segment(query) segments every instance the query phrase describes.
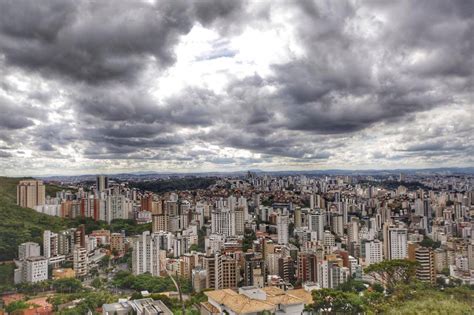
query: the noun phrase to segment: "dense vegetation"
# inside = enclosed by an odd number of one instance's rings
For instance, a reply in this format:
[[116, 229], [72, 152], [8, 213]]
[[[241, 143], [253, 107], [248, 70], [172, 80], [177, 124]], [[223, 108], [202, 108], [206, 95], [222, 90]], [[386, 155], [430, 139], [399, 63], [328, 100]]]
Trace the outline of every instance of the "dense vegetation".
[[[131, 289], [137, 291], [147, 290], [151, 293], [157, 293], [171, 291], [176, 291], [176, 288], [172, 281], [170, 277], [155, 277], [149, 274], [143, 274], [136, 276], [126, 271], [119, 271], [116, 275], [113, 280], [113, 285], [119, 288], [127, 289]], [[192, 289], [191, 280], [183, 278], [179, 278], [178, 281], [184, 293], [190, 293]]]
[[137, 188], [144, 191], [149, 191], [157, 193], [167, 192], [171, 191], [180, 190], [188, 190], [205, 189], [212, 185], [216, 183], [216, 178], [200, 177], [185, 177], [187, 178], [165, 179], [167, 180], [161, 179], [153, 181], [134, 182], [130, 182], [130, 186]]
[[421, 189], [428, 190], [432, 189], [422, 183], [416, 181], [406, 182], [405, 181], [401, 182], [394, 180], [384, 180], [380, 182], [376, 182], [367, 180], [359, 180], [359, 183], [364, 183], [375, 186], [380, 186], [386, 189], [392, 190], [396, 190], [400, 185], [404, 186], [409, 190], [411, 191]]
[[128, 219], [118, 219], [112, 220], [110, 224], [104, 221], [95, 221], [91, 218], [74, 218], [76, 219], [67, 220], [67, 226], [72, 228], [84, 224], [85, 226], [86, 234], [90, 234], [93, 230], [105, 229], [109, 230], [114, 233], [115, 232], [121, 232], [123, 229], [126, 233], [126, 235], [135, 235], [143, 233], [144, 231], [151, 230], [151, 223], [145, 224], [137, 224], [134, 220]]
[[474, 307], [474, 291], [467, 287], [447, 288], [443, 291], [429, 285], [414, 281], [409, 284], [399, 284], [394, 287], [394, 291], [390, 294], [385, 294], [371, 287], [361, 290], [325, 289], [313, 291], [313, 298], [315, 302], [311, 307], [316, 313], [331, 314], [420, 314], [471, 314]]
[[[18, 245], [25, 242], [30, 241], [42, 244], [42, 235], [44, 230], [51, 230], [56, 232], [69, 227], [76, 227], [80, 224], [85, 224], [87, 234], [97, 229], [109, 229], [113, 232], [118, 232], [125, 230], [128, 235], [139, 234], [147, 230], [151, 230], [151, 224], [138, 225], [134, 220], [113, 220], [109, 226], [106, 222], [100, 221], [96, 222], [89, 218], [80, 218], [69, 220], [64, 219], [39, 213], [31, 209], [20, 207], [16, 205], [16, 186], [20, 179], [18, 178], [12, 178], [0, 177], [0, 261], [11, 260], [17, 257]], [[47, 184], [46, 188], [55, 193], [59, 189], [56, 185], [51, 188]]]
[[379, 284], [371, 285], [359, 281], [351, 280], [335, 289], [325, 289], [313, 291], [313, 297], [314, 303], [309, 308], [317, 313], [332, 314], [356, 314], [360, 313], [367, 314], [471, 314], [474, 307], [474, 290], [469, 287], [455, 287], [437, 286], [416, 281], [415, 273], [416, 263], [400, 260], [393, 260], [371, 265], [366, 271], [381, 281], [385, 286]]
[[63, 219], [38, 213], [34, 210], [20, 207], [16, 205], [16, 186], [20, 179], [18, 178], [12, 178], [0, 177], [0, 261], [11, 260], [17, 256], [18, 245], [24, 242], [31, 241], [42, 244], [42, 232], [46, 229], [57, 231], [66, 227]]
[[13, 263], [7, 263], [3, 264], [0, 264], [0, 292], [8, 291], [9, 290], [13, 287], [14, 283], [14, 274], [15, 264]]

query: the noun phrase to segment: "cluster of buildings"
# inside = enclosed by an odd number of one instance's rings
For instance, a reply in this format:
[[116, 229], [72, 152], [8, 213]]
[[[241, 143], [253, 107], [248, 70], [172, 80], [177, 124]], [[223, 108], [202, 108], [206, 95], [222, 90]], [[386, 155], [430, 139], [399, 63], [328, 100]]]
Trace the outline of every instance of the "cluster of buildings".
[[195, 290], [212, 289], [235, 289], [245, 286], [265, 287], [270, 285], [286, 289], [304, 286], [311, 288], [334, 288], [352, 278], [373, 281], [364, 271], [367, 266], [384, 260], [405, 259], [419, 262], [417, 276], [420, 280], [434, 283], [439, 275], [454, 277], [465, 283], [474, 283], [474, 226], [470, 219], [474, 209], [473, 178], [464, 177], [462, 186], [458, 177], [452, 178], [456, 184], [439, 187], [439, 180], [436, 176], [430, 190], [428, 179], [403, 176], [387, 179], [391, 183], [399, 181], [393, 188], [385, 187], [380, 179], [343, 176], [310, 178], [305, 176], [272, 177], [249, 174], [246, 179], [223, 179], [207, 191], [193, 194], [182, 192], [157, 195], [149, 193], [146, 197], [146, 203], [152, 214], [153, 230], [130, 240], [134, 250], [133, 269], [134, 274], [149, 272], [156, 276], [165, 275], [164, 269], [186, 277], [191, 276]]
[[[23, 207], [31, 208], [40, 213], [67, 218], [88, 217], [97, 220], [105, 221], [109, 223], [115, 219], [133, 219], [135, 215], [146, 215], [143, 213], [138, 214], [138, 209], [137, 202], [139, 202], [137, 195], [137, 190], [127, 189], [120, 185], [109, 186], [109, 179], [105, 176], [98, 176], [96, 180], [96, 184], [89, 189], [85, 189], [82, 186], [77, 188], [75, 192], [68, 190], [57, 192], [55, 196], [45, 196], [45, 187], [42, 181], [38, 180], [22, 180], [17, 187], [17, 204]], [[148, 216], [148, 221], [150, 220], [150, 216]]]
[[[83, 278], [88, 276], [91, 269], [98, 267], [101, 260], [104, 256], [109, 255], [123, 256], [128, 246], [124, 232], [120, 233], [112, 233], [108, 230], [97, 230], [87, 235], [83, 224], [76, 228], [72, 228], [55, 233], [49, 230], [43, 231], [43, 241], [42, 245], [32, 242], [27, 242], [20, 245], [18, 249], [18, 258], [15, 262], [17, 266], [15, 273], [15, 283], [28, 282], [32, 283], [47, 280], [49, 275], [54, 279], [72, 277]], [[48, 269], [52, 269], [52, 274], [48, 275]], [[70, 267], [63, 267], [68, 264]]]
[[[210, 309], [231, 312], [233, 308], [218, 301], [224, 296], [231, 295], [234, 300], [256, 300], [266, 305], [264, 310], [286, 313], [266, 300], [278, 291], [279, 297], [292, 300], [295, 290], [309, 291], [322, 288], [335, 288], [352, 278], [375, 281], [363, 271], [367, 266], [385, 260], [406, 259], [418, 262], [417, 279], [433, 283], [440, 277], [456, 279], [463, 283], [474, 284], [474, 178], [470, 176], [409, 175], [372, 177], [368, 176], [260, 176], [250, 173], [246, 177], [218, 179], [210, 188], [191, 191], [179, 191], [158, 194], [136, 190], [125, 183], [115, 183], [100, 175], [90, 188], [79, 187], [76, 192], [59, 192], [55, 198], [43, 198], [44, 190], [40, 181], [24, 181], [18, 187], [18, 203], [41, 211], [40, 206], [56, 206], [55, 215], [73, 218], [79, 216], [108, 221], [119, 218], [135, 219], [137, 223], [151, 223], [152, 229], [140, 235], [109, 234], [99, 231], [86, 236], [80, 227], [59, 233], [45, 232], [43, 258], [50, 263], [72, 255], [76, 276], [87, 275], [88, 260], [100, 244], [107, 244], [123, 254], [128, 245], [132, 250], [132, 271], [135, 275], [149, 273], [155, 276], [180, 275], [191, 279], [195, 291], [211, 289], [222, 293], [208, 293]], [[41, 257], [34, 247], [32, 257]]]

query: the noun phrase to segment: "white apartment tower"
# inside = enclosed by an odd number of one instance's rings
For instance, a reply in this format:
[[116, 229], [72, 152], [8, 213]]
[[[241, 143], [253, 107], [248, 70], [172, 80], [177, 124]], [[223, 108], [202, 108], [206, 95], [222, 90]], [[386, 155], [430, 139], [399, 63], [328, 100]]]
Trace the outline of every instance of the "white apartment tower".
[[405, 259], [407, 256], [407, 228], [392, 227], [388, 227], [384, 236], [385, 250], [385, 258], [389, 260], [396, 259]]
[[313, 212], [309, 214], [308, 219], [308, 226], [311, 231], [317, 232], [317, 237], [318, 241], [322, 241], [323, 240], [324, 232], [324, 214], [317, 212]]
[[289, 220], [288, 215], [284, 214], [278, 214], [277, 217], [277, 225], [278, 243], [284, 245], [288, 244], [288, 239], [289, 237], [288, 232]]
[[32, 283], [41, 281], [48, 280], [48, 260], [40, 255], [35, 257], [30, 257], [26, 259], [23, 263], [23, 282], [27, 282]]
[[375, 240], [365, 243], [365, 247], [366, 263], [368, 265], [381, 262], [383, 259], [383, 247], [382, 243], [378, 240]]
[[54, 256], [57, 256], [58, 254], [59, 241], [58, 234], [50, 231], [49, 230], [45, 230], [43, 234], [43, 256], [47, 258], [48, 259]]
[[211, 221], [212, 233], [222, 234], [226, 236], [232, 236], [236, 235], [235, 226], [235, 212], [227, 208], [215, 209], [217, 210], [212, 211], [211, 216]]
[[148, 272], [154, 276], [160, 276], [160, 239], [159, 235], [155, 233], [151, 234], [149, 231], [145, 231], [141, 236], [136, 237], [132, 244], [133, 249], [132, 260], [132, 271], [134, 275], [142, 274]]

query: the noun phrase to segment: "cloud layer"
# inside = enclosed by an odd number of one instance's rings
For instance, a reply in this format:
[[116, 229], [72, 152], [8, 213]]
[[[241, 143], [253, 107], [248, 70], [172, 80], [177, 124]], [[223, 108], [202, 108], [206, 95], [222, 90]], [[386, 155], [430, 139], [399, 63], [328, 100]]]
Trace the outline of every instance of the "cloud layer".
[[474, 166], [473, 136], [474, 6], [472, 1], [361, 2], [357, 1], [207, 1], [48, 1], [40, 2], [11, 0], [0, 2], [0, 166], [6, 175], [111, 172], [144, 170], [175, 171], [235, 170], [250, 168], [273, 169], [370, 168], [452, 166]]

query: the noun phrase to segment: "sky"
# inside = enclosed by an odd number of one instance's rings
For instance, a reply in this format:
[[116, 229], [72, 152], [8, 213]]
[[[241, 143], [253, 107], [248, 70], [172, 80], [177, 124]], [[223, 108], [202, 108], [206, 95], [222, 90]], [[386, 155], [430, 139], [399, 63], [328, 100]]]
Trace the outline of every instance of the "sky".
[[369, 1], [302, 1], [174, 0], [152, 1], [2, 0], [0, 4], [0, 175], [62, 175], [148, 171], [185, 172], [230, 171], [251, 169], [276, 170], [427, 168], [474, 165], [474, 0]]

